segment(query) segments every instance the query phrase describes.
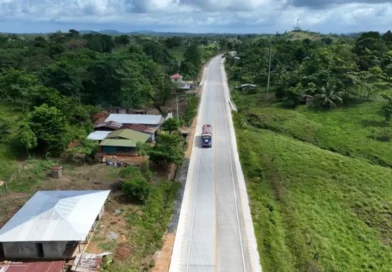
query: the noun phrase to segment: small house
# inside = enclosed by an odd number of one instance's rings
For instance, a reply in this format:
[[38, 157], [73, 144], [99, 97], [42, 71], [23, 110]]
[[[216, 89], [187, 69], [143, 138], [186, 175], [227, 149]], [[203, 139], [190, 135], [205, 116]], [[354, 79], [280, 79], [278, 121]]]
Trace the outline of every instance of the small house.
[[136, 148], [138, 142], [144, 143], [151, 137], [148, 134], [133, 130], [129, 129], [122, 129], [110, 133], [100, 144], [101, 149], [100, 152], [107, 154], [117, 154], [136, 155]]
[[147, 141], [148, 142], [155, 142], [155, 140], [157, 136], [158, 126], [154, 127], [152, 126], [148, 126], [137, 124], [132, 124], [128, 125], [123, 125], [122, 129], [129, 129], [147, 134], [149, 137]]
[[172, 75], [170, 78], [171, 78], [171, 82], [175, 84], [181, 84], [183, 83], [182, 78], [183, 80], [183, 76], [181, 76], [181, 75], [177, 73], [177, 74]]
[[300, 99], [300, 103], [302, 104], [311, 105], [313, 103], [314, 97], [310, 95], [302, 95]]
[[176, 88], [178, 90], [182, 91], [186, 91], [191, 90], [195, 88], [194, 82], [192, 81], [183, 81], [182, 83], [177, 85]]
[[82, 245], [85, 245], [93, 233], [99, 221], [104, 213], [104, 205], [110, 191], [84, 190], [78, 191], [39, 191], [32, 196], [25, 204], [0, 230], [0, 241], [3, 251], [4, 257], [9, 260], [16, 259], [48, 259], [59, 260], [70, 259], [78, 253], [82, 252]]
[[94, 131], [112, 131], [120, 129], [123, 125], [124, 124], [113, 121], [106, 121], [102, 122], [97, 122], [94, 127]]
[[235, 88], [242, 91], [247, 91], [252, 89], [256, 89], [258, 87], [254, 84], [242, 84], [239, 86]]
[[164, 121], [164, 119], [162, 115], [150, 115], [128, 114], [110, 114], [108, 118], [104, 121], [106, 122], [110, 122], [110, 121], [118, 123], [123, 125], [138, 124], [148, 126], [154, 126], [152, 127], [160, 126]]
[[101, 141], [105, 139], [112, 131], [95, 131], [91, 133], [90, 133], [87, 138], [88, 140], [95, 141]]

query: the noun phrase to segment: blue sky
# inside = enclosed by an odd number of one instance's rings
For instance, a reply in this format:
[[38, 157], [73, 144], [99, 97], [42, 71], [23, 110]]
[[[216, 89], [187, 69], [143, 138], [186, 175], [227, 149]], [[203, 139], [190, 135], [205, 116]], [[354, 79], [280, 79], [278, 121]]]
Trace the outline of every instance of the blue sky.
[[0, 0], [0, 32], [15, 32], [19, 33], [34, 32], [52, 32], [57, 30], [66, 31], [71, 28], [81, 30], [92, 30], [113, 29], [126, 32], [143, 30], [182, 32], [257, 33], [269, 33], [282, 32], [292, 29], [299, 17], [300, 28], [327, 33], [345, 33], [372, 30], [384, 32], [392, 28], [392, 0], [224, 0]]

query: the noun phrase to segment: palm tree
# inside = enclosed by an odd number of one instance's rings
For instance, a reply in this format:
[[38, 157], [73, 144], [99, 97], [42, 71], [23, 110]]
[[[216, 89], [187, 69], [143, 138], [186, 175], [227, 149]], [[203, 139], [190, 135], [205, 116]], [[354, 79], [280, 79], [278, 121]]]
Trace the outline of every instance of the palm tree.
[[329, 83], [326, 84], [328, 85], [322, 87], [319, 92], [314, 97], [313, 103], [322, 108], [329, 108], [336, 107], [336, 103], [341, 103], [344, 101], [341, 97], [341, 93], [336, 91], [336, 86]]

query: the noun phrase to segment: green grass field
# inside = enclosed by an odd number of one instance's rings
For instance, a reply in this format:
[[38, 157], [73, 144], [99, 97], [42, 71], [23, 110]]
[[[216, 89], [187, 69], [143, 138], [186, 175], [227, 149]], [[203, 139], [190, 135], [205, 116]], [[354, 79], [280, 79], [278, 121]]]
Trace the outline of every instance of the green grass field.
[[[264, 105], [260, 107], [243, 107], [242, 110], [246, 112], [244, 119], [251, 125], [257, 128], [266, 129], [285, 134], [302, 141], [308, 142], [324, 149], [339, 153], [346, 156], [360, 158], [377, 165], [388, 166], [392, 166], [392, 146], [389, 141], [392, 137], [392, 124], [385, 123], [383, 114], [381, 110], [384, 101], [379, 102], [370, 102], [361, 104], [354, 107], [335, 109], [331, 111], [317, 111], [305, 106], [301, 106], [294, 110], [283, 109], [280, 104]], [[246, 98], [237, 96], [240, 105], [246, 105], [241, 100]], [[247, 98], [253, 101], [258, 101], [254, 94]]]
[[181, 61], [185, 58], [184, 57], [183, 55], [187, 48], [187, 45], [181, 45], [183, 46], [175, 47], [167, 50], [177, 61]]
[[[183, 45], [169, 49], [168, 48], [168, 52], [178, 61], [180, 61], [184, 60], [184, 54], [188, 46], [189, 45]], [[208, 60], [213, 55], [216, 53], [215, 45], [213, 44], [211, 44], [207, 46], [201, 45], [199, 47], [202, 54], [202, 58], [203, 62]]]
[[261, 103], [256, 97], [236, 94], [235, 100], [240, 111], [234, 116], [241, 161], [247, 180], [253, 218], [263, 267], [263, 271], [392, 271], [392, 170], [381, 165], [392, 164], [392, 159], [390, 143], [371, 139], [389, 128], [384, 128], [383, 116], [379, 112], [380, 106], [378, 102], [366, 103], [352, 108], [338, 109], [327, 112], [316, 112], [305, 107], [300, 107], [296, 110], [283, 109], [277, 104], [257, 106]]

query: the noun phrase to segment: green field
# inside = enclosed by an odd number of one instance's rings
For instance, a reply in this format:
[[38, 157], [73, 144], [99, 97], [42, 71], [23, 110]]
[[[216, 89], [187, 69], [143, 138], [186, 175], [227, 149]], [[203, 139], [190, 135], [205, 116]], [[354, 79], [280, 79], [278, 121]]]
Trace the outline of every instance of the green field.
[[[168, 51], [177, 61], [183, 61], [184, 59], [184, 54], [187, 49], [188, 45], [185, 44], [177, 47], [169, 48]], [[202, 54], [202, 58], [203, 62], [206, 61], [213, 56], [216, 52], [215, 45], [213, 44], [211, 44], [207, 46], [201, 45], [199, 47]]]
[[181, 46], [168, 49], [168, 52], [178, 61], [182, 61], [184, 58], [183, 54], [184, 54], [187, 48], [187, 45], [183, 45]]
[[[316, 145], [321, 148], [342, 154], [346, 156], [361, 158], [375, 164], [386, 166], [392, 166], [392, 146], [389, 141], [392, 137], [392, 126], [385, 123], [381, 108], [384, 102], [362, 103], [354, 107], [336, 109], [331, 111], [315, 111], [308, 107], [303, 106], [295, 110], [289, 110], [282, 108], [280, 104], [268, 105], [259, 107], [243, 108], [246, 112], [246, 121], [251, 125], [257, 128], [268, 129], [277, 132], [289, 135], [294, 138], [303, 141]], [[258, 99], [247, 96], [254, 101]]]
[[326, 112], [316, 112], [304, 106], [294, 110], [283, 109], [279, 104], [264, 104], [256, 97], [236, 94], [235, 99], [240, 112], [234, 116], [241, 161], [247, 180], [253, 218], [263, 267], [263, 271], [392, 271], [392, 241], [391, 237], [392, 223], [392, 170], [384, 165], [392, 165], [391, 144], [387, 141], [390, 127], [384, 123], [378, 102], [367, 103], [351, 108], [336, 109]]

